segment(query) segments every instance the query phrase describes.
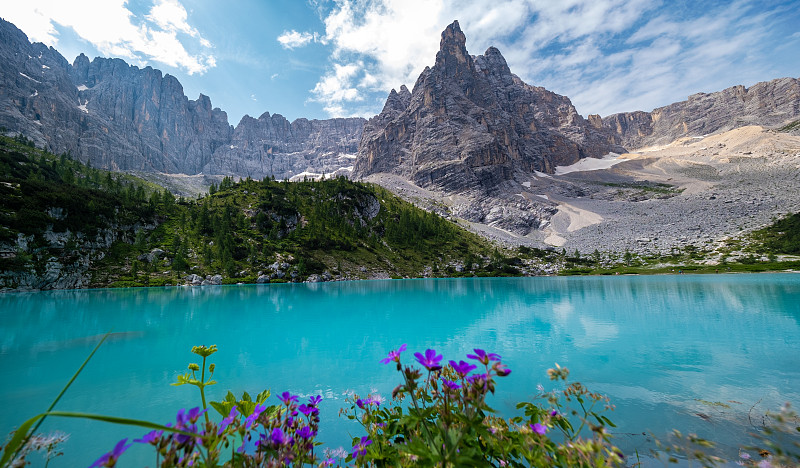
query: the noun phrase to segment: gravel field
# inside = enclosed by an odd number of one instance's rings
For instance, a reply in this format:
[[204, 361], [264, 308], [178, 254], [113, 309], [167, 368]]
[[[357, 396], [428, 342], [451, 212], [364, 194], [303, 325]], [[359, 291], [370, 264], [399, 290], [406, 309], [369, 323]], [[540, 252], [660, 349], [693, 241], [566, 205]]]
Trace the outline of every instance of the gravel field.
[[[519, 196], [559, 208], [541, 227], [523, 235], [476, 222], [456, 220], [479, 234], [502, 244], [563, 248], [570, 252], [619, 251], [629, 250], [638, 253], [669, 253], [672, 248], [682, 248], [690, 244], [702, 248], [712, 247], [730, 237], [736, 237], [769, 224], [779, 216], [800, 211], [800, 136], [749, 126], [715, 135], [681, 139], [666, 146], [640, 149], [617, 157], [623, 161], [606, 168], [607, 164], [588, 165], [599, 169], [584, 171], [561, 170], [559, 175], [538, 174], [517, 180], [516, 188], [504, 194], [509, 200]], [[422, 189], [399, 177], [389, 174], [375, 174], [364, 180], [379, 184], [424, 208], [447, 215], [459, 204], [470, 203], [470, 194], [448, 195]]]

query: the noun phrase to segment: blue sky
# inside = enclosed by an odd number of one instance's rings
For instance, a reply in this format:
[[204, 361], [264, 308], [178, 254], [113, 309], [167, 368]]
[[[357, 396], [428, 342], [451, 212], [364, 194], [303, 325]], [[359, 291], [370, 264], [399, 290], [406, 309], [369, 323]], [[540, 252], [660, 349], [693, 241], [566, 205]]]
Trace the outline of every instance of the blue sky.
[[81, 51], [89, 56], [119, 57], [136, 66], [152, 66], [177, 77], [191, 99], [202, 93], [210, 97], [213, 105], [226, 111], [233, 125], [245, 114], [280, 113], [289, 119], [370, 116], [379, 112], [389, 91], [405, 83], [410, 89], [424, 66], [433, 65], [441, 31], [456, 18], [467, 37], [467, 49], [476, 56], [492, 45], [501, 50], [513, 72], [526, 82], [570, 97], [581, 115], [651, 109], [684, 99], [694, 92], [712, 92], [737, 84], [747, 85], [784, 76], [800, 77], [800, 1], [604, 0], [45, 0], [0, 0], [0, 16], [18, 26], [32, 39], [55, 47], [71, 62]]

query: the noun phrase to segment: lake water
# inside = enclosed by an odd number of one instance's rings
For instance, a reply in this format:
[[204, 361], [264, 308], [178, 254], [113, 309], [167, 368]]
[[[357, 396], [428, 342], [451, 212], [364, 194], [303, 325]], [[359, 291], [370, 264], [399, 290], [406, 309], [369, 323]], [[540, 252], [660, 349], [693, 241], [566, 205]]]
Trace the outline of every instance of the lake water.
[[[616, 442], [629, 453], [646, 453], [653, 445], [642, 432], [663, 436], [672, 428], [716, 439], [731, 453], [767, 410], [775, 410], [786, 401], [800, 406], [800, 273], [748, 275], [404, 280], [291, 285], [287, 284], [216, 287], [61, 291], [0, 295], [0, 433], [6, 434], [27, 418], [44, 411], [104, 333], [113, 329], [115, 336], [103, 345], [56, 409], [170, 422], [179, 408], [200, 405], [196, 388], [169, 386], [195, 357], [189, 351], [194, 344], [218, 344], [219, 352], [212, 356], [219, 384], [208, 388], [211, 401], [220, 399], [226, 391], [257, 393], [265, 388], [304, 395], [323, 394], [321, 441], [332, 447], [349, 446], [350, 436], [361, 435], [359, 427], [337, 417], [347, 392], [388, 394], [400, 379], [393, 367], [378, 364], [388, 351], [408, 342], [407, 363], [414, 352], [434, 348], [448, 359], [461, 359], [476, 346], [499, 354], [514, 373], [502, 380], [490, 404], [507, 416], [515, 414], [514, 403], [536, 397], [538, 384], [551, 389], [545, 370], [557, 363], [570, 369], [572, 378], [609, 397], [617, 409], [608, 416], [618, 424]], [[124, 437], [137, 438], [147, 431], [97, 422], [49, 418], [41, 430], [63, 430], [72, 434], [55, 466], [86, 466]], [[154, 465], [149, 448], [133, 447], [117, 466]], [[42, 465], [34, 454], [34, 467]]]

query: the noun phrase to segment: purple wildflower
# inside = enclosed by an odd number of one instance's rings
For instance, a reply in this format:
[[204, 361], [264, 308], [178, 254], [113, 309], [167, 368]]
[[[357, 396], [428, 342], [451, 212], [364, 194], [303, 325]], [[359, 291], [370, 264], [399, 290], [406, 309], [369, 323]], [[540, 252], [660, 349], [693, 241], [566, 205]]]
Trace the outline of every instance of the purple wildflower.
[[290, 402], [297, 402], [298, 400], [298, 396], [294, 395], [292, 395], [288, 392], [284, 392], [278, 397], [286, 406], [290, 405]]
[[557, 417], [559, 414], [560, 413], [556, 410], [554, 409], [549, 413], [551, 417]]
[[354, 459], [365, 455], [367, 451], [367, 447], [373, 443], [367, 436], [363, 436], [360, 441], [353, 447], [352, 456]]
[[287, 443], [288, 439], [281, 429], [276, 427], [273, 430], [270, 436], [270, 440], [272, 441], [274, 445], [283, 445]]
[[265, 404], [260, 404], [255, 407], [252, 414], [246, 418], [245, 425], [246, 428], [250, 428], [256, 421], [263, 411], [265, 411], [267, 407]]
[[307, 440], [312, 438], [315, 436], [315, 432], [308, 426], [304, 426], [299, 430], [296, 432], [297, 436], [303, 439]]
[[442, 381], [444, 386], [448, 389], [452, 391], [458, 390], [462, 386], [454, 382], [443, 378]]
[[108, 466], [114, 466], [119, 457], [133, 444], [126, 444], [128, 438], [126, 438], [119, 441], [111, 452], [107, 453], [103, 455], [94, 462], [89, 468]]
[[450, 360], [449, 363], [452, 368], [463, 378], [473, 370], [477, 368], [477, 366], [466, 362], [462, 360], [457, 363], [453, 360]]
[[316, 406], [321, 402], [322, 398], [322, 396], [321, 395], [317, 395], [309, 398], [309, 405], [312, 406]]
[[134, 443], [154, 444], [154, 446], [163, 434], [163, 431], [154, 430], [144, 435], [141, 439], [134, 439]]
[[365, 409], [365, 406], [375, 405], [376, 406], [380, 406], [380, 400], [377, 399], [370, 396], [366, 399], [357, 399], [356, 403], [359, 408], [364, 409]]
[[176, 419], [176, 428], [180, 429], [188, 426], [195, 423], [202, 414], [206, 412], [206, 410], [201, 410], [198, 406], [189, 410], [187, 413], [185, 409], [180, 409], [177, 414]]
[[387, 357], [379, 361], [384, 364], [388, 364], [390, 362], [394, 361], [399, 363], [400, 355], [405, 350], [407, 345], [404, 342], [397, 351], [393, 350], [389, 352]]
[[481, 349], [474, 349], [475, 354], [468, 354], [467, 357], [468, 358], [477, 360], [486, 366], [490, 361], [500, 361], [501, 357], [495, 353], [487, 353]]
[[534, 432], [540, 435], [544, 435], [547, 431], [547, 427], [544, 425], [540, 423], [534, 423], [536, 424], [531, 424], [530, 427]]
[[234, 405], [231, 410], [228, 416], [224, 418], [221, 422], [219, 431], [217, 435], [221, 435], [228, 427], [232, 423], [236, 416], [237, 409]]
[[512, 371], [503, 364], [498, 362], [493, 365], [493, 369], [494, 369], [497, 375], [497, 376], [502, 377], [509, 375]]
[[320, 465], [320, 467], [328, 467], [332, 466], [335, 462], [336, 461], [332, 458], [327, 458], [327, 459], [323, 461]]
[[311, 415], [315, 415], [319, 413], [318, 409], [312, 405], [301, 404], [298, 408], [300, 412], [307, 416]]
[[485, 374], [481, 373], [482, 374], [474, 374], [467, 377], [466, 380], [469, 383], [475, 385], [483, 385], [486, 381], [489, 375]]
[[442, 355], [437, 355], [435, 350], [431, 349], [427, 349], [424, 356], [418, 352], [414, 354], [418, 362], [428, 369], [429, 371], [433, 371], [441, 369], [442, 367], [440, 363], [442, 359]]

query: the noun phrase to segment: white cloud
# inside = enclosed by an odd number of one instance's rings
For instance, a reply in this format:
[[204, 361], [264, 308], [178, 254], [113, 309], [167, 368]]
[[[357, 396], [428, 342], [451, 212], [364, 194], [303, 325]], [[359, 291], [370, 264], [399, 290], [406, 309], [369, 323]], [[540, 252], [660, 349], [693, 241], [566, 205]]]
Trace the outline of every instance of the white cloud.
[[[187, 23], [188, 15], [184, 7], [176, 0], [158, 0], [145, 16], [139, 19], [127, 7], [127, 0], [83, 0], [79, 2], [68, 2], [61, 0], [28, 0], [24, 2], [10, 2], [4, 6], [4, 17], [22, 29], [32, 41], [38, 41], [53, 46], [58, 45], [58, 32], [55, 25], [73, 29], [78, 36], [92, 44], [104, 55], [123, 58], [140, 65], [146, 64], [151, 60], [186, 70], [189, 74], [202, 73], [216, 65], [215, 59], [210, 52], [212, 45]], [[199, 53], [193, 54], [187, 51], [187, 44], [192, 48], [204, 49]]]
[[305, 46], [312, 42], [316, 42], [318, 38], [317, 34], [312, 34], [308, 32], [299, 32], [295, 30], [284, 31], [277, 39], [281, 46], [287, 49], [291, 49]]
[[[558, 2], [535, 0], [336, 0], [327, 10], [324, 3], [319, 10], [326, 28], [323, 40], [333, 47], [329, 72], [323, 75], [312, 92], [313, 100], [319, 101], [331, 115], [341, 115], [372, 102], [368, 93], [381, 93], [384, 99], [389, 90], [405, 84], [411, 87], [424, 67], [433, 64], [441, 31], [456, 18], [467, 37], [467, 48], [473, 54], [480, 54], [492, 45], [500, 49], [513, 72], [529, 83], [569, 96], [581, 113], [609, 113], [636, 109], [647, 110], [679, 100], [696, 91], [714, 91], [736, 83], [753, 82], [766, 54], [758, 49], [774, 15], [754, 0], [742, 0], [720, 6], [694, 6], [692, 11], [649, 0], [567, 0]], [[336, 68], [357, 63], [362, 67], [344, 75]], [[372, 106], [372, 113], [378, 112], [382, 104], [381, 100]]]

